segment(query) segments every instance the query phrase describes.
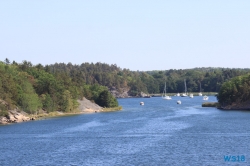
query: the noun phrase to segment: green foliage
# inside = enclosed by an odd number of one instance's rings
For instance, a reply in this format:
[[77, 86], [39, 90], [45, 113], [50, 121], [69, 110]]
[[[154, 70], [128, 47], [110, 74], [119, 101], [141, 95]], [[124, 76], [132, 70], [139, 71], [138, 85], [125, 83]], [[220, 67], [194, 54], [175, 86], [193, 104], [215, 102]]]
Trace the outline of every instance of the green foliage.
[[20, 100], [20, 105], [23, 110], [28, 113], [32, 113], [32, 114], [36, 113], [36, 112], [41, 105], [41, 103], [40, 102], [37, 94], [33, 93], [34, 94], [23, 94], [21, 99]]
[[[95, 80], [94, 82], [92, 78], [88, 77], [84, 80], [86, 75], [82, 71], [74, 70], [74, 66], [72, 64], [64, 65], [62, 70], [57, 70], [48, 66], [43, 67], [41, 64], [34, 66], [28, 61], [24, 61], [20, 64], [14, 63], [10, 65], [7, 58], [5, 63], [0, 62], [0, 98], [7, 102], [8, 102], [8, 109], [15, 108], [16, 106], [22, 109], [28, 113], [36, 113], [38, 109], [42, 109], [48, 112], [51, 112], [59, 110], [65, 112], [71, 112], [77, 109], [79, 104], [76, 100], [85, 97], [93, 101], [98, 99], [101, 92], [109, 89], [105, 86], [100, 86]], [[96, 75], [100, 81], [106, 81], [106, 84], [110, 85], [109, 79], [117, 79], [111, 74], [106, 72], [105, 78], [102, 78], [102, 75]], [[99, 63], [100, 66], [104, 67], [106, 71], [112, 71], [109, 69], [109, 65], [103, 65]], [[108, 102], [108, 105], [113, 106], [115, 102], [111, 101]], [[86, 82], [93, 82], [93, 84], [91, 85], [86, 84]], [[116, 68], [116, 66], [112, 66], [112, 70]], [[91, 69], [86, 70], [91, 73]], [[120, 84], [119, 80], [117, 83]]]
[[1, 103], [0, 104], [0, 116], [3, 116], [7, 117], [8, 115], [7, 109], [5, 105]]
[[10, 64], [10, 62], [8, 58], [6, 58], [5, 61], [6, 64]]
[[92, 98], [90, 99], [95, 100], [99, 97], [100, 93], [104, 91], [104, 90], [108, 90], [107, 87], [98, 85], [99, 84], [96, 84], [89, 86], [89, 88], [92, 94]]
[[75, 100], [73, 99], [70, 93], [70, 91], [66, 90], [65, 90], [63, 94], [63, 99], [62, 97], [63, 102], [61, 110], [65, 112], [73, 112], [78, 107], [79, 103]]
[[[189, 92], [200, 92], [200, 84], [201, 82], [202, 92], [218, 92], [223, 82], [227, 81], [231, 78], [248, 73], [250, 69], [240, 69], [218, 68], [198, 68], [182, 70], [178, 70], [152, 71], [143, 72], [139, 71], [131, 71], [127, 69], [123, 69], [119, 68], [115, 65], [110, 65], [102, 63], [95, 63], [97, 64], [89, 63], [84, 63], [80, 65], [76, 65], [60, 63], [60, 64], [57, 63], [49, 66], [50, 70], [53, 74], [62, 72], [66, 73], [77, 86], [82, 86], [83, 83], [88, 85], [92, 85], [96, 84], [104, 86], [114, 90], [114, 86], [119, 92], [120, 89], [125, 88], [130, 89], [129, 94], [133, 96], [139, 95], [142, 90], [145, 93], [162, 93], [162, 88], [166, 82], [169, 94], [170, 93], [184, 92], [184, 87], [183, 80], [186, 79], [187, 87]], [[95, 97], [88, 91], [90, 89], [84, 89], [85, 93], [84, 96], [87, 96], [89, 98]], [[81, 91], [78, 92], [79, 96], [82, 96]]]
[[218, 101], [221, 105], [222, 106], [230, 105], [234, 103], [241, 103], [249, 100], [250, 98], [250, 74], [246, 74], [248, 75], [239, 76], [232, 79], [224, 83], [223, 83], [217, 96]]
[[0, 104], [0, 110], [2, 111], [6, 111], [7, 109], [5, 105], [1, 103]]
[[42, 94], [40, 97], [40, 99], [42, 103], [42, 108], [48, 112], [51, 112], [56, 111], [54, 106], [54, 102], [51, 97], [47, 92], [46, 94]]
[[104, 91], [100, 93], [99, 97], [97, 98], [95, 102], [99, 105], [103, 107], [118, 107], [118, 103], [115, 97], [113, 96], [112, 95], [108, 90], [104, 90]]
[[1, 110], [0, 111], [0, 116], [2, 116], [7, 117], [8, 115], [8, 111], [4, 110], [5, 111]]
[[115, 107], [103, 108], [104, 113], [105, 112], [109, 112], [122, 110], [122, 106], [117, 106], [119, 107]]
[[19, 85], [20, 89], [19, 90], [19, 95], [18, 103], [21, 108], [26, 112], [31, 113], [36, 113], [36, 112], [40, 107], [41, 109], [42, 104], [32, 85], [27, 80], [23, 80]]
[[1, 63], [0, 64], [0, 99], [2, 99], [9, 102], [10, 107], [16, 103], [17, 99], [18, 91], [16, 83], [16, 78], [17, 72], [15, 72], [14, 67]]
[[[189, 92], [199, 92], [201, 83], [202, 92], [218, 92], [223, 84], [224, 85], [217, 99], [226, 103], [231, 103], [238, 100], [246, 100], [249, 96], [249, 81], [245, 81], [245, 76], [237, 80], [234, 83], [222, 84], [226, 81], [234, 77], [248, 73], [250, 69], [236, 69], [214, 68], [199, 68], [182, 70], [150, 71], [146, 72], [136, 71], [131, 71], [127, 69], [122, 69], [114, 65], [110, 65], [103, 63], [85, 63], [78, 65], [59, 63], [43, 66], [40, 64], [34, 66], [31, 62], [23, 61], [20, 65], [14, 61], [11, 65], [10, 62], [6, 57], [5, 62], [0, 62], [0, 98], [8, 103], [8, 109], [19, 107], [29, 113], [35, 113], [39, 108], [49, 112], [60, 110], [60, 111], [71, 112], [77, 108], [77, 99], [81, 99], [85, 97], [90, 100], [95, 101], [105, 107], [114, 107], [118, 105], [117, 100], [109, 93], [109, 89], [116, 90], [121, 92], [129, 88], [129, 95], [138, 96], [141, 92], [148, 93], [161, 93], [166, 81], [168, 93], [184, 92], [184, 85], [183, 81], [185, 78]], [[233, 94], [228, 99], [229, 94]], [[238, 97], [240, 93], [242, 96]]]

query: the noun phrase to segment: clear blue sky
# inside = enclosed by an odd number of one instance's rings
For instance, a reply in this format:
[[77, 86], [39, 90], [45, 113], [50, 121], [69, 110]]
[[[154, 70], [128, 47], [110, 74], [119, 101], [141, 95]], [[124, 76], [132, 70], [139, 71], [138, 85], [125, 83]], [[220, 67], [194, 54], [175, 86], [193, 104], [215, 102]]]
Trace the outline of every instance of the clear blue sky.
[[30, 61], [33, 65], [40, 63], [44, 65], [58, 63], [62, 62], [66, 63], [79, 64], [86, 62], [114, 64], [122, 68], [127, 68], [131, 70], [139, 70], [143, 71], [150, 70], [184, 69], [198, 67], [218, 67], [241, 68], [250, 68], [250, 0], [150, 0], [125, 0], [123, 1], [113, 0], [6, 0], [0, 0], [0, 60], [3, 61], [7, 58], [11, 60], [20, 63], [24, 60]]

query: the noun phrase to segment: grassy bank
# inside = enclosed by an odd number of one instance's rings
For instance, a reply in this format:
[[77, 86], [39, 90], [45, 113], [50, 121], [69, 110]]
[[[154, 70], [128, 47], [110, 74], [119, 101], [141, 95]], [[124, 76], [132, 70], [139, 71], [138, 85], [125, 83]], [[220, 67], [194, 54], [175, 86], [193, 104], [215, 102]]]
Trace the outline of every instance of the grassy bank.
[[36, 114], [32, 114], [28, 116], [32, 119], [33, 118], [35, 120], [39, 120], [41, 119], [54, 117], [67, 116], [73, 115], [82, 114], [82, 112], [67, 112], [69, 113], [55, 111], [53, 112], [46, 113]]
[[[78, 111], [74, 112], [61, 112], [55, 111], [53, 112], [48, 113], [32, 114], [28, 116], [32, 119], [33, 118], [34, 120], [38, 120], [42, 119], [55, 117], [66, 116], [76, 115], [81, 114], [86, 114], [90, 112], [82, 112]], [[119, 107], [107, 108], [103, 108], [103, 111], [100, 112], [109, 112], [122, 110], [122, 106], [117, 106]], [[90, 113], [94, 113], [96, 112], [92, 112]]]
[[204, 102], [206, 103], [202, 103], [202, 107], [217, 107], [215, 108], [219, 107], [219, 103], [217, 102]]
[[103, 112], [109, 112], [122, 110], [122, 106], [118, 106], [118, 107], [107, 108], [103, 108]]

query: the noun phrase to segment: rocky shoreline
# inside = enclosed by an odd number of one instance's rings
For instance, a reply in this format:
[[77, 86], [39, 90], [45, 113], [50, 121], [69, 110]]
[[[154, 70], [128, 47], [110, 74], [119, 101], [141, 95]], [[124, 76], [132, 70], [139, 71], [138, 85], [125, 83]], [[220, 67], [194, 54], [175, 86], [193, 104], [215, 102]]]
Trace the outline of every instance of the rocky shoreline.
[[217, 102], [206, 102], [202, 103], [202, 107], [216, 107], [217, 109], [224, 110], [250, 110], [250, 102], [248, 101], [249, 102], [239, 103], [233, 103], [229, 105], [222, 105]]
[[78, 100], [79, 106], [77, 112], [71, 113], [55, 112], [51, 113], [47, 113], [43, 111], [39, 111], [39, 113], [35, 115], [31, 115], [21, 110], [17, 109], [12, 110], [8, 110], [8, 116], [0, 116], [0, 126], [1, 124], [3, 125], [7, 124], [24, 122], [49, 117], [59, 116], [63, 116], [75, 114], [95, 113], [100, 112], [104, 112], [104, 109], [98, 105], [85, 98], [81, 99], [83, 100]]
[[247, 102], [239, 103], [235, 103], [237, 102], [230, 104], [232, 105], [221, 105], [219, 108], [218, 106], [219, 109], [228, 110], [250, 110], [250, 101], [245, 101]]
[[0, 117], [0, 124], [5, 124], [16, 123], [28, 121], [32, 120], [36, 120], [33, 118], [29, 117], [27, 113], [24, 112], [17, 109], [13, 109], [15, 110], [9, 110], [8, 112], [8, 116], [6, 117]]

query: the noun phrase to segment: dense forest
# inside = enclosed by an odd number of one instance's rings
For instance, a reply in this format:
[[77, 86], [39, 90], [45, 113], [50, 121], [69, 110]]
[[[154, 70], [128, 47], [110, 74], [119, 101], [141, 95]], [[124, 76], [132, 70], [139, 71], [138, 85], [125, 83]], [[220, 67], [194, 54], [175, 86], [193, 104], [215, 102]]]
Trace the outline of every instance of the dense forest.
[[250, 105], [249, 100], [250, 102], [250, 74], [245, 74], [247, 75], [244, 75], [233, 78], [230, 80], [224, 83], [220, 89], [220, 90], [217, 96], [218, 101], [222, 107], [234, 104], [239, 105], [243, 104], [241, 103], [249, 102], [246, 104], [248, 104], [246, 108], [248, 108], [249, 110]]
[[[21, 63], [11, 62], [6, 58], [4, 62], [0, 62], [0, 110], [12, 109], [18, 107], [29, 113], [33, 113], [39, 109], [45, 110], [48, 112], [59, 110], [65, 112], [70, 112], [74, 110], [78, 107], [77, 99], [86, 98], [104, 107], [116, 107], [118, 103], [115, 97], [111, 95], [110, 91], [114, 89], [119, 92], [126, 90], [130, 96], [140, 96], [141, 92], [152, 94], [156, 94], [161, 93], [166, 81], [168, 93], [180, 93], [184, 91], [184, 79], [186, 80], [188, 92], [199, 92], [201, 87], [201, 92], [218, 92], [224, 82], [229, 80], [234, 77], [241, 76], [250, 72], [250, 69], [211, 68], [200, 68], [158, 71], [131, 71], [128, 69], [122, 69], [114, 64], [110, 65], [103, 63], [84, 63], [78, 65], [59, 63], [44, 66], [40, 64], [34, 65], [30, 62], [24, 61]], [[236, 100], [232, 98], [228, 102]], [[8, 103], [7, 108], [4, 102]], [[238, 87], [236, 91], [240, 91]], [[234, 91], [234, 86], [232, 86]]]
[[64, 73], [68, 76], [72, 78], [73, 81], [79, 83], [83, 82], [90, 85], [97, 84], [108, 87], [110, 89], [116, 88], [117, 90], [121, 90], [121, 88], [125, 88], [129, 89], [129, 95], [134, 96], [138, 96], [142, 92], [151, 94], [162, 93], [165, 81], [167, 85], [167, 92], [171, 93], [184, 92], [184, 79], [186, 79], [187, 87], [188, 92], [199, 92], [201, 87], [203, 92], [218, 92], [222, 84], [226, 81], [234, 77], [246, 74], [250, 72], [250, 69], [241, 69], [219, 68], [201, 68], [172, 70], [158, 71], [131, 71], [128, 69], [122, 69], [114, 65], [110, 65], [102, 63], [83, 63], [80, 65], [74, 65], [70, 63], [66, 64], [62, 63], [57, 63], [46, 67], [50, 72], [54, 74], [59, 73]]
[[101, 106], [106, 107], [117, 107], [118, 105], [117, 99], [109, 92], [107, 87], [96, 84], [86, 84], [86, 82], [80, 78], [78, 79], [73, 79], [65, 72], [50, 72], [50, 68], [47, 66], [45, 67], [39, 64], [34, 66], [29, 62], [23, 60], [23, 63], [19, 64], [14, 61], [10, 64], [9, 60], [7, 58], [4, 62], [0, 62], [0, 116], [2, 115], [7, 116], [7, 110], [13, 109], [17, 107], [28, 113], [34, 114], [37, 110], [42, 109], [48, 112], [56, 111], [69, 112], [75, 111], [78, 107], [77, 99], [81, 99], [84, 97], [95, 102]]

